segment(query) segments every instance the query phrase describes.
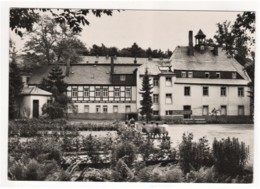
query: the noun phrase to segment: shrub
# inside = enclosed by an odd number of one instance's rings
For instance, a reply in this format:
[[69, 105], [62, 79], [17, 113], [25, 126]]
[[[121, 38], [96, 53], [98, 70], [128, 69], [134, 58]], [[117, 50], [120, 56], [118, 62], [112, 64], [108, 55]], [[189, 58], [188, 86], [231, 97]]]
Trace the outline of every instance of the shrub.
[[185, 132], [183, 135], [181, 144], [179, 146], [179, 163], [181, 167], [184, 172], [185, 173], [190, 172], [191, 168], [196, 170], [200, 169], [201, 166], [211, 166], [212, 164], [212, 157], [210, 153], [210, 150], [208, 146], [208, 142], [205, 137], [201, 138], [198, 143], [192, 141], [193, 139], [193, 135], [194, 134], [190, 133], [186, 136]]
[[184, 177], [183, 173], [181, 169], [177, 167], [174, 167], [174, 168], [166, 172], [165, 177], [166, 177], [166, 181], [169, 182], [182, 182], [184, 181]]
[[134, 162], [135, 156], [135, 145], [130, 142], [121, 142], [121, 143], [114, 145], [112, 151], [112, 156], [111, 161], [112, 159], [112, 165], [116, 165], [119, 159], [123, 158], [125, 163], [127, 164], [127, 166], [131, 167], [132, 163]]
[[148, 160], [150, 155], [154, 153], [155, 151], [154, 145], [152, 140], [148, 138], [148, 140], [144, 142], [144, 143], [140, 145], [138, 150], [142, 157], [144, 161], [147, 161]]
[[187, 173], [186, 177], [186, 181], [188, 182], [199, 183], [214, 183], [218, 182], [218, 178], [215, 172], [214, 167], [215, 166], [213, 166], [209, 168], [203, 167], [202, 167], [197, 171], [195, 171], [193, 170], [188, 173]]
[[232, 141], [229, 137], [227, 138], [219, 141], [215, 139], [214, 138], [213, 147], [213, 155], [216, 168], [217, 169], [219, 173], [229, 174], [233, 175], [240, 174], [243, 170], [246, 163], [248, 159], [249, 151], [249, 147], [246, 146], [244, 142], [239, 143], [239, 142], [238, 138], [232, 138]]
[[123, 160], [124, 159], [119, 159], [116, 165], [115, 170], [112, 175], [113, 175], [114, 181], [132, 181], [134, 179], [134, 175], [133, 173], [127, 165]]

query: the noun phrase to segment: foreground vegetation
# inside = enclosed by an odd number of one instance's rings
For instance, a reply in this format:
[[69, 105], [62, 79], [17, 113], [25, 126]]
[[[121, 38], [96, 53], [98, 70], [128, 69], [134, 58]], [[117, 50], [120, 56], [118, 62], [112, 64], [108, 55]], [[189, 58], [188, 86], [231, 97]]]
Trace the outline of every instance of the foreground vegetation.
[[[209, 146], [206, 136], [194, 142], [192, 133], [183, 134], [182, 141], [176, 149], [172, 148], [169, 136], [163, 136], [159, 141], [159, 145], [155, 145], [155, 140], [143, 134], [125, 126], [118, 122], [106, 124], [117, 131], [117, 135], [113, 137], [108, 131], [106, 137], [99, 137], [91, 135], [85, 136], [80, 136], [78, 130], [88, 127], [85, 125], [69, 125], [65, 120], [17, 120], [9, 124], [9, 158], [8, 175], [10, 180], [38, 180], [61, 181], [108, 181], [163, 182], [192, 182], [225, 183], [252, 183], [253, 171], [244, 169], [249, 155], [248, 147], [243, 143], [234, 138], [230, 139], [214, 140], [212, 147]], [[62, 134], [53, 133], [46, 136], [38, 135], [37, 131], [41, 129], [51, 131], [62, 131]], [[106, 127], [92, 123], [92, 128]], [[19, 135], [28, 136], [25, 140], [21, 140]], [[14, 131], [19, 130], [20, 134]]]

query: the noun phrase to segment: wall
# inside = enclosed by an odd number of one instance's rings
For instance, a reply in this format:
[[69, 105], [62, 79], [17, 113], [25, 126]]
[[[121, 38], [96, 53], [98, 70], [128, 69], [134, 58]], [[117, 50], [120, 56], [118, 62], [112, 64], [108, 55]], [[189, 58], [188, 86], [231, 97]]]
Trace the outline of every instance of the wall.
[[43, 115], [42, 114], [42, 107], [46, 102], [47, 104], [47, 100], [51, 98], [48, 96], [31, 95], [27, 95], [29, 96], [25, 96], [21, 97], [20, 109], [20, 113], [21, 117], [33, 118], [33, 100], [39, 100], [39, 116]]
[[[226, 105], [227, 107], [227, 115], [231, 115], [234, 116], [238, 115], [238, 105], [244, 105], [245, 115], [250, 115], [249, 104], [250, 99], [247, 94], [247, 92], [249, 89], [246, 85], [244, 88], [244, 97], [239, 97], [238, 94], [238, 87], [236, 86], [226, 86], [226, 96], [220, 96], [220, 90], [221, 86], [208, 86], [209, 88], [209, 96], [203, 96], [202, 90], [203, 86], [201, 85], [193, 85], [175, 84], [173, 88], [174, 93], [173, 98], [173, 107], [171, 108], [182, 110], [184, 105], [191, 105], [192, 112], [194, 116], [201, 116], [202, 114], [202, 109], [203, 105], [208, 105], [209, 107], [209, 111], [210, 111], [215, 108], [216, 109], [220, 109], [221, 104], [222, 105]], [[184, 87], [186, 86], [190, 86], [190, 96], [184, 96]]]

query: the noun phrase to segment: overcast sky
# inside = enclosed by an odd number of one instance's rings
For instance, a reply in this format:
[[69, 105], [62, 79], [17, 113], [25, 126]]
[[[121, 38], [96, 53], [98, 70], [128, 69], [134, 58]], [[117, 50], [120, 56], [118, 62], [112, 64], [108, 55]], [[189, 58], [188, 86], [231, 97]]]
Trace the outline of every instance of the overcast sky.
[[[83, 28], [80, 38], [86, 45], [88, 47], [90, 47], [94, 44], [101, 45], [101, 42], [108, 47], [113, 46], [120, 48], [129, 47], [135, 42], [140, 46], [145, 49], [149, 47], [166, 51], [167, 49], [174, 50], [176, 46], [180, 45], [180, 46], [188, 44], [188, 31], [192, 29], [195, 36], [200, 28], [206, 34], [207, 38], [212, 38], [216, 32], [217, 28], [216, 24], [219, 22], [223, 22], [226, 20], [233, 22], [238, 14], [242, 12], [220, 12], [198, 11], [140, 11], [128, 10], [119, 12], [114, 11], [112, 16], [103, 15], [102, 17], [98, 18], [93, 16], [89, 16], [90, 25]], [[19, 36], [15, 35], [11, 31], [11, 37], [16, 43], [17, 49], [21, 49], [24, 43], [25, 39], [21, 40]]]

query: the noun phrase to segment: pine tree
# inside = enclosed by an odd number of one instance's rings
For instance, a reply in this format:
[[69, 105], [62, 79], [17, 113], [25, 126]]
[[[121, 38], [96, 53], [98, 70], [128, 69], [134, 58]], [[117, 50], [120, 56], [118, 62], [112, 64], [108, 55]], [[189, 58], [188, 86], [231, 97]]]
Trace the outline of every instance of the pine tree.
[[19, 112], [18, 103], [18, 101], [19, 95], [23, 86], [23, 84], [22, 79], [20, 74], [20, 70], [17, 65], [16, 62], [15, 58], [12, 58], [12, 62], [9, 65], [9, 119], [12, 119], [17, 117]]
[[151, 98], [152, 90], [152, 85], [150, 83], [150, 79], [148, 73], [148, 69], [146, 68], [145, 74], [143, 78], [141, 94], [142, 94], [141, 107], [141, 112], [140, 112], [142, 116], [146, 115], [146, 122], [148, 123], [149, 120], [151, 120], [152, 114], [152, 96]]
[[45, 78], [43, 78], [41, 83], [39, 87], [42, 88], [42, 89], [53, 93], [54, 98], [61, 95], [62, 94], [67, 91], [67, 87], [68, 85], [63, 80], [65, 76], [64, 75], [62, 70], [60, 66], [56, 65], [54, 66], [53, 66], [49, 74], [47, 79]]
[[52, 93], [54, 98], [54, 102], [46, 104], [43, 107], [43, 113], [47, 113], [52, 119], [54, 118], [58, 118], [63, 117], [67, 115], [67, 111], [70, 107], [74, 112], [74, 107], [70, 98], [66, 95], [67, 88], [68, 84], [64, 82], [64, 77], [65, 77], [62, 70], [60, 66], [56, 65], [51, 69], [47, 78], [43, 78], [41, 84], [38, 86], [42, 89], [48, 91]]

